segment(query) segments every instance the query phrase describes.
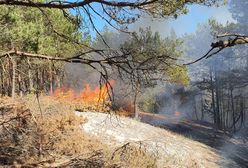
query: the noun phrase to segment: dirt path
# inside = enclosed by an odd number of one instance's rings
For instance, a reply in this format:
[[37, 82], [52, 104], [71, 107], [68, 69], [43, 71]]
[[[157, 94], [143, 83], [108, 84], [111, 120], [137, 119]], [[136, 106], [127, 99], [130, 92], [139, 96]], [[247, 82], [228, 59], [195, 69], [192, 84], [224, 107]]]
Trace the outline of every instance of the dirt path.
[[128, 142], [131, 142], [138, 145], [142, 144], [142, 145], [146, 147], [147, 151], [157, 156], [158, 158], [158, 163], [159, 167], [184, 168], [212, 168], [219, 167], [217, 163], [220, 159], [213, 149], [201, 143], [194, 141], [190, 139], [167, 130], [152, 126], [129, 118], [112, 116], [103, 113], [83, 112], [76, 112], [77, 115], [83, 116], [87, 118], [88, 122], [81, 127], [86, 132], [95, 135], [101, 138], [104, 142], [109, 144], [111, 146], [120, 146]]
[[225, 168], [248, 168], [248, 141], [242, 137], [236, 136], [231, 137], [227, 135], [220, 131], [217, 132], [213, 130], [212, 124], [205, 122], [193, 121], [189, 121], [183, 120], [177, 121], [176, 118], [168, 117], [157, 115], [152, 115], [144, 113], [141, 113], [141, 120], [146, 123], [152, 124], [152, 125], [160, 127], [165, 128], [174, 132], [190, 138], [205, 144], [216, 149], [221, 155], [225, 158], [220, 165]]

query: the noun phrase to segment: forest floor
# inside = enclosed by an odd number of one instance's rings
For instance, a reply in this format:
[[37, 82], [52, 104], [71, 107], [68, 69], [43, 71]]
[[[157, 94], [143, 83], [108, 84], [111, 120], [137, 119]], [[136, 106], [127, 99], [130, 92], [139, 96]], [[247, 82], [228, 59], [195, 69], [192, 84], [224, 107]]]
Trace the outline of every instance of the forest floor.
[[222, 160], [213, 148], [209, 147], [206, 145], [180, 135], [171, 131], [152, 126], [152, 125], [140, 122], [130, 118], [117, 116], [104, 113], [84, 112], [76, 112], [77, 115], [87, 118], [88, 122], [82, 125], [81, 128], [86, 132], [93, 135], [100, 137], [103, 141], [111, 146], [125, 146], [125, 144], [131, 143], [136, 144], [137, 147], [145, 147], [150, 154], [155, 155], [158, 159], [157, 161], [158, 167], [169, 167], [182, 168], [186, 167], [195, 168], [210, 168], [219, 167], [219, 165]]
[[144, 167], [156, 168], [156, 158], [145, 151], [145, 148], [141, 147], [138, 148], [130, 143], [123, 146], [115, 146], [103, 143], [104, 137], [97, 137], [84, 132], [80, 127], [88, 122], [88, 118], [80, 117], [75, 114], [75, 106], [54, 99], [48, 96], [41, 96], [38, 98], [33, 95], [25, 96], [13, 99], [9, 97], [0, 97], [0, 167], [26, 167], [30, 168], [39, 167], [74, 167], [87, 168], [91, 167], [98, 168], [135, 168]]
[[220, 155], [224, 158], [221, 163], [220, 162], [221, 167], [228, 168], [248, 168], [248, 137], [245, 137], [238, 133], [234, 135], [227, 134], [222, 131], [215, 131], [213, 128], [213, 124], [206, 122], [198, 121], [178, 120], [174, 117], [158, 115], [152, 115], [148, 113], [140, 113], [141, 121], [142, 121], [153, 125], [159, 127], [172, 131], [194, 140], [205, 144], [217, 150]]
[[119, 167], [129, 167], [133, 168], [144, 167], [190, 168], [241, 167], [246, 167], [248, 152], [247, 141], [236, 136], [231, 138], [226, 135], [222, 132], [214, 132], [211, 124], [193, 121], [179, 120], [175, 117], [167, 117], [159, 115], [154, 115], [150, 113], [140, 113], [140, 118], [141, 122], [127, 117], [123, 117], [108, 113], [90, 112], [90, 108], [84, 109], [88, 112], [73, 112], [78, 108], [82, 109], [80, 105], [76, 107], [60, 101], [55, 100], [51, 97], [43, 96], [38, 99], [33, 96], [13, 100], [7, 97], [0, 98], [0, 165], [25, 165], [27, 167], [60, 167], [57, 165], [66, 165], [66, 167], [72, 167], [78, 165], [81, 167]]

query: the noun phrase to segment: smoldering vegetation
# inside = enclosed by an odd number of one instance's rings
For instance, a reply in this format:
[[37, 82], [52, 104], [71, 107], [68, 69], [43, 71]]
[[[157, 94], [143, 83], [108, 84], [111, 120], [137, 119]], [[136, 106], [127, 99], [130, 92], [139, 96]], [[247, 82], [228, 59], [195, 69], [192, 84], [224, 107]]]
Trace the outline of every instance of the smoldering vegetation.
[[[140, 29], [138, 33], [130, 34], [113, 32], [106, 28], [100, 33], [102, 34], [97, 36], [92, 45], [96, 48], [100, 50], [106, 49], [111, 51], [106, 53], [107, 55], [107, 60], [114, 57], [117, 65], [111, 66], [111, 62], [106, 66], [102, 66], [100, 62], [99, 64], [94, 64], [94, 67], [86, 65], [73, 66], [70, 64], [65, 64], [65, 71], [66, 77], [64, 82], [68, 87], [78, 89], [85, 87], [85, 83], [90, 83], [92, 87], [106, 83], [109, 79], [114, 81], [111, 87], [110, 94], [113, 108], [121, 108], [132, 113], [142, 104], [138, 99], [145, 94], [146, 90], [161, 85], [157, 83], [162, 80], [172, 80], [187, 81], [187, 77], [185, 68], [177, 65], [177, 58], [181, 56], [181, 51], [176, 46], [181, 44], [181, 41], [172, 33], [170, 37], [165, 38], [161, 38], [157, 32], [152, 32], [151, 28]], [[96, 54], [88, 54], [87, 57], [91, 57], [95, 60], [100, 60], [106, 55]], [[111, 58], [112, 51], [113, 49], [116, 55]], [[119, 53], [125, 54], [118, 57]], [[141, 110], [144, 110], [144, 107], [140, 107]], [[122, 60], [123, 58], [127, 60]]]
[[[196, 96], [193, 96], [194, 99], [202, 100], [195, 102], [196, 112], [197, 110], [196, 119], [200, 119], [197, 116], [210, 116], [211, 120], [208, 119], [209, 122], [213, 123], [216, 129], [231, 133], [235, 133], [243, 129], [246, 129], [247, 119], [246, 120], [247, 112], [247, 98], [246, 94], [247, 86], [247, 78], [246, 80], [248, 65], [247, 56], [243, 52], [247, 50], [245, 46], [241, 46], [228, 49], [199, 63], [189, 66], [189, 73], [191, 77], [191, 83], [188, 88], [194, 91]], [[186, 36], [186, 40], [185, 44], [189, 43], [193, 47], [188, 47], [187, 58], [196, 59], [196, 56], [204, 50], [206, 51], [209, 49], [199, 46], [209, 46], [213, 40], [211, 37], [211, 33], [210, 26], [202, 25], [194, 36]]]
[[[111, 87], [108, 87], [108, 96], [111, 102], [111, 107], [113, 110], [122, 109], [128, 111], [133, 111], [132, 96], [133, 98], [133, 88], [131, 83], [128, 79], [127, 74], [119, 72], [114, 68], [110, 66], [104, 67], [107, 73], [104, 79], [101, 73], [102, 69], [101, 65], [95, 65], [94, 64], [95, 68], [93, 68], [88, 65], [67, 63], [64, 67], [65, 78], [64, 79], [63, 84], [66, 88], [70, 88], [79, 93], [84, 89], [87, 84], [93, 89], [97, 87], [102, 87], [106, 84], [107, 80], [112, 81]], [[94, 48], [101, 50], [120, 50], [121, 45], [123, 45], [126, 41], [130, 39], [130, 35], [126, 33], [114, 32], [106, 27], [102, 30], [101, 35], [97, 35], [93, 41]], [[96, 53], [92, 53], [87, 56], [96, 59], [101, 59], [100, 55]]]
[[[178, 82], [168, 80], [152, 82], [139, 88], [138, 92], [135, 92], [137, 88], [130, 84], [124, 77], [120, 78], [117, 73], [110, 68], [109, 71], [110, 78], [115, 80], [113, 96], [112, 108], [121, 108], [132, 113], [136, 110], [140, 113], [140, 117], [142, 121], [155, 125], [166, 128], [206, 144], [219, 150], [223, 157], [229, 159], [233, 163], [220, 163], [225, 167], [243, 167], [248, 164], [247, 159], [248, 152], [247, 141], [248, 143], [247, 126], [248, 100], [247, 93], [248, 81], [247, 77], [248, 71], [247, 47], [243, 46], [238, 46], [233, 48], [225, 50], [205, 60], [198, 62], [187, 67], [188, 73], [190, 80], [189, 84], [185, 85]], [[200, 25], [194, 34], [188, 34], [182, 37], [185, 63], [195, 60], [207, 52], [211, 43], [215, 40], [213, 35], [216, 31], [212, 24]], [[100, 77], [99, 74], [81, 65], [77, 66], [71, 66], [67, 64], [64, 69], [68, 75], [67, 84], [79, 90], [83, 88], [86, 81], [94, 86], [98, 86]], [[117, 48], [129, 38], [124, 34], [115, 35], [109, 32], [105, 33], [108, 44], [112, 47]], [[157, 114], [164, 117], [146, 120], [142, 112], [147, 112]], [[101, 48], [107, 47], [100, 39], [95, 45]]]
[[[147, 86], [140, 88], [138, 98], [136, 105], [140, 111], [156, 113], [175, 117], [179, 121], [184, 119], [205, 121], [213, 124], [214, 129], [220, 130], [232, 134], [246, 128], [247, 102], [246, 92], [247, 88], [246, 80], [248, 65], [246, 56], [242, 56], [246, 47], [236, 47], [232, 49], [227, 49], [221, 53], [206, 60], [201, 61], [192, 65], [188, 66], [188, 74], [190, 78], [190, 84], [186, 86], [184, 85], [169, 81], [155, 82]], [[211, 33], [211, 27], [208, 25], [201, 25], [195, 34], [186, 35], [183, 37], [185, 50], [184, 57], [187, 61], [196, 59], [207, 51], [211, 43], [214, 39]], [[100, 77], [99, 73], [90, 68], [85, 65], [74, 65], [66, 64], [65, 69], [66, 77], [64, 83], [70, 87], [79, 90], [83, 88], [85, 83], [90, 83], [93, 87], [98, 86]], [[119, 106], [127, 104], [134, 106], [132, 103], [134, 96], [134, 92], [135, 88], [130, 84], [128, 80], [124, 80], [119, 77], [117, 72], [109, 68], [109, 78], [115, 80], [113, 87], [114, 91], [114, 98]], [[102, 36], [111, 48], [118, 48], [129, 39], [128, 35], [124, 33], [116, 34], [107, 30]], [[95, 42], [94, 46], [101, 48], [107, 47], [99, 37]], [[97, 55], [92, 55], [92, 57], [97, 57]], [[129, 110], [133, 108], [132, 106]]]
[[[246, 167], [248, 164], [248, 145], [247, 123], [248, 105], [247, 92], [248, 82], [247, 78], [248, 72], [247, 46], [237, 46], [232, 48], [228, 48], [221, 52], [209, 58], [198, 62], [187, 67], [190, 80], [189, 85], [185, 86], [171, 82], [160, 83], [154, 87], [147, 89], [140, 98], [138, 105], [142, 111], [151, 112], [161, 115], [165, 117], [158, 117], [154, 115], [154, 119], [148, 119], [145, 116], [142, 120], [149, 123], [175, 131], [188, 137], [204, 143], [218, 150], [229, 162], [219, 163], [224, 167]], [[184, 57], [185, 63], [198, 59], [208, 51], [211, 44], [214, 40], [214, 34], [218, 31], [213, 22], [209, 24], [201, 25], [200, 24], [195, 34], [187, 34], [183, 37], [185, 50]]]

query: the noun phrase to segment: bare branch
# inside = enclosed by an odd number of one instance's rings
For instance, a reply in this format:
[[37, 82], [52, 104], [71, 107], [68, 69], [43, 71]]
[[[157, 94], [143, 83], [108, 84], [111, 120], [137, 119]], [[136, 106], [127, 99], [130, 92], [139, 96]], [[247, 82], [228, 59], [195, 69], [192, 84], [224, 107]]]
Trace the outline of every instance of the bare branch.
[[[239, 34], [234, 34], [224, 33], [226, 34], [217, 35], [217, 38], [231, 37], [235, 37], [233, 38], [231, 38], [217, 41], [217, 42], [211, 44], [211, 46], [212, 48], [203, 56], [199, 58], [194, 61], [184, 64], [185, 65], [189, 65], [197, 62], [205, 58], [207, 59], [208, 58], [218, 53], [224, 49], [230, 47], [237, 46], [235, 45], [247, 44], [248, 42], [248, 37], [247, 35]], [[211, 53], [214, 49], [216, 49], [218, 50], [212, 53]]]
[[234, 36], [235, 37], [248, 37], [247, 35], [243, 34], [227, 33], [222, 34], [215, 36], [218, 38], [226, 37], [230, 37]]
[[231, 39], [232, 38], [225, 40], [221, 40], [217, 42], [211, 44], [211, 47], [214, 48], [225, 48], [235, 46], [235, 45], [246, 44], [248, 43], [248, 37], [246, 36], [236, 36], [235, 38]]
[[84, 7], [83, 8], [84, 10], [88, 16], [89, 19], [91, 24], [93, 27], [93, 28], [100, 37], [105, 45], [109, 48], [111, 48], [107, 43], [104, 38], [98, 30], [95, 25], [92, 19], [92, 17], [88, 9]]
[[185, 65], [190, 65], [195, 63], [207, 57], [209, 54], [214, 48], [211, 48], [205, 55], [199, 58], [194, 61], [184, 64]]
[[119, 7], [131, 7], [135, 8], [145, 6], [160, 1], [158, 0], [147, 0], [139, 2], [128, 2], [120, 1], [122, 2], [114, 1], [95, 0], [87, 0], [72, 2], [64, 1], [60, 1], [42, 2], [38, 2], [19, 0], [0, 0], [0, 5], [22, 6], [31, 7], [51, 8], [62, 9], [70, 9], [79, 7], [83, 7], [88, 4], [94, 3], [98, 3], [103, 4], [108, 6]]
[[[105, 21], [112, 27], [118, 31], [129, 34], [132, 34], [132, 32], [126, 31], [122, 29], [120, 29], [112, 24], [111, 21], [108, 20], [98, 12], [90, 5], [88, 5], [93, 12], [98, 16]], [[107, 12], [108, 16], [111, 16], [108, 14]], [[105, 12], [106, 14], [106, 11]]]

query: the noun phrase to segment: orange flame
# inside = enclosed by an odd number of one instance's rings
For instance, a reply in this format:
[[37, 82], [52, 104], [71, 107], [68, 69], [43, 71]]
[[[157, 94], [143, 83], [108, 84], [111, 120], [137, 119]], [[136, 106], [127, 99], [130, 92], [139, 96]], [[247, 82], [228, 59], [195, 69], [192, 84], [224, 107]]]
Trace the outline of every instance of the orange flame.
[[178, 117], [179, 116], [181, 115], [181, 112], [177, 111], [173, 114]]
[[99, 86], [93, 89], [92, 88], [88, 83], [85, 84], [85, 88], [81, 91], [78, 93], [77, 93], [72, 89], [64, 87], [58, 88], [57, 88], [51, 96], [61, 100], [69, 101], [72, 103], [76, 103], [80, 102], [88, 104], [92, 104], [103, 103], [109, 98], [109, 93], [110, 87], [109, 85], [113, 86], [114, 82], [115, 81], [111, 80], [109, 82], [100, 87], [101, 86]]

